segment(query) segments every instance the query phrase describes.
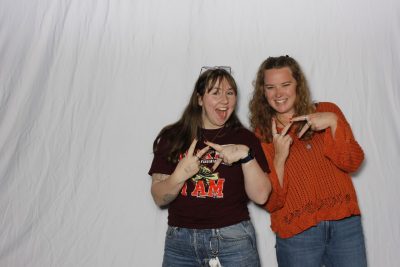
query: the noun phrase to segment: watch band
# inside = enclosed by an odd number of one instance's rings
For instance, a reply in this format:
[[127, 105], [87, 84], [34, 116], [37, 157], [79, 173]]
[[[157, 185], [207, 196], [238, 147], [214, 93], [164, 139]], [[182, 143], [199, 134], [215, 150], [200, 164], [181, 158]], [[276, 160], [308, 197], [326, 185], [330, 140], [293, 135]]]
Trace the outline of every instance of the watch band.
[[248, 162], [254, 159], [254, 157], [255, 159], [254, 154], [251, 148], [250, 148], [246, 157], [243, 158], [238, 161], [241, 164], [243, 164]]

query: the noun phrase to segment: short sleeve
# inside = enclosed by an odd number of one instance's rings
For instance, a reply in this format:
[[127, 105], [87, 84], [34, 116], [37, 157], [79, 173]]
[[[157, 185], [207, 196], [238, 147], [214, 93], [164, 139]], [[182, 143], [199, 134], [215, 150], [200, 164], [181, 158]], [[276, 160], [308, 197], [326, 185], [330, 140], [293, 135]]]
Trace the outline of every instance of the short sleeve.
[[154, 173], [171, 174], [172, 174], [176, 166], [177, 165], [168, 161], [168, 156], [167, 151], [168, 145], [167, 141], [161, 138], [158, 143], [157, 146], [156, 152], [154, 153], [154, 157], [149, 171], [147, 172], [150, 176]]

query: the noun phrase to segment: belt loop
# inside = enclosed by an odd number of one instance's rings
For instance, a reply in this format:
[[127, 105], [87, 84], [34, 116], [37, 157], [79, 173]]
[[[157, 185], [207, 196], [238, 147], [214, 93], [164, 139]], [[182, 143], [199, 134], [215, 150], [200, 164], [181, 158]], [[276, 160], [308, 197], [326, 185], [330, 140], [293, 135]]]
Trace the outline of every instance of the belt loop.
[[[210, 238], [210, 239], [209, 243], [211, 252], [214, 258], [215, 257], [219, 254], [219, 238], [218, 234], [213, 234]], [[218, 233], [218, 229], [214, 232]]]

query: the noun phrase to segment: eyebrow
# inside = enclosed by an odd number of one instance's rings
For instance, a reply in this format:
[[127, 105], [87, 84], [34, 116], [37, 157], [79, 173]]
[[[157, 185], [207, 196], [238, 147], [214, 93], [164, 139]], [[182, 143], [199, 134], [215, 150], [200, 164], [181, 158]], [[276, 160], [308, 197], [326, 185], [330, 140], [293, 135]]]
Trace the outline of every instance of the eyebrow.
[[[279, 84], [291, 83], [294, 81], [289, 81], [291, 80], [280, 83]], [[274, 84], [264, 83], [265, 86], [271, 85], [270, 86], [276, 85]]]
[[[210, 90], [214, 89], [223, 90], [221, 87], [218, 87], [214, 86], [209, 89]], [[230, 87], [225, 90], [234, 90], [233, 87]]]

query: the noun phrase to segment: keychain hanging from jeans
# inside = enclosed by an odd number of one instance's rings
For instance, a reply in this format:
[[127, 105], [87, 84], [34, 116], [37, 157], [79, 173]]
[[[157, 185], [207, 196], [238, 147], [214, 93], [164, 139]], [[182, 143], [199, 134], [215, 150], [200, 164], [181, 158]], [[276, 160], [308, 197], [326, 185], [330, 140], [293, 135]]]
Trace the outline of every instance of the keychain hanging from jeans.
[[218, 257], [216, 256], [215, 258], [211, 258], [209, 262], [209, 266], [212, 267], [222, 267], [222, 266], [219, 261]]
[[[209, 266], [212, 267], [222, 267], [218, 257], [219, 251], [219, 239], [218, 235], [210, 238], [210, 246], [211, 252], [213, 255], [211, 259], [209, 261]], [[216, 249], [213, 248], [213, 244], [215, 245]], [[219, 231], [217, 228], [216, 232], [218, 233]]]

